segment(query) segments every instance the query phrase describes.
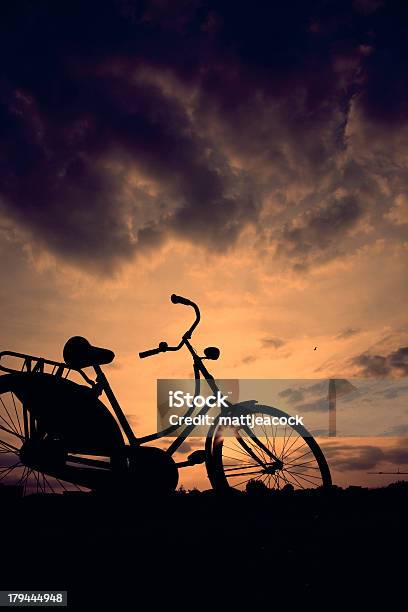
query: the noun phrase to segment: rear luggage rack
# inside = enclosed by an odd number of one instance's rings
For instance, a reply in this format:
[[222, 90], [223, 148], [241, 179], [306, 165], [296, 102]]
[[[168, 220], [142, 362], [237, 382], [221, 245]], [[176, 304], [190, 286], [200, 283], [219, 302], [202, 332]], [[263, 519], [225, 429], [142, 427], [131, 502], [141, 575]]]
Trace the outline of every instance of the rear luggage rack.
[[[55, 376], [59, 378], [67, 378], [71, 371], [79, 373], [86, 382], [92, 386], [96, 384], [80, 369], [69, 368], [64, 362], [58, 362], [44, 358], [10, 351], [2, 351], [0, 354], [0, 370], [1, 370], [7, 373], [19, 373], [23, 372], [34, 373], [47, 373]], [[2, 364], [1, 361], [7, 357], [20, 360], [19, 368], [10, 367], [10, 366]]]

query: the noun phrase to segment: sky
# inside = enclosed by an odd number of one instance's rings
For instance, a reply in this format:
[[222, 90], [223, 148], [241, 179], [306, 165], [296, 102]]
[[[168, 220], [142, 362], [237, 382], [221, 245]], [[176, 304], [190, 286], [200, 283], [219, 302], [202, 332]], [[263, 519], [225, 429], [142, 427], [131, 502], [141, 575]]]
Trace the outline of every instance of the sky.
[[[137, 434], [150, 433], [156, 425], [156, 378], [190, 378], [188, 354], [162, 355], [141, 362], [136, 354], [165, 340], [174, 345], [191, 322], [191, 312], [168, 299], [173, 292], [193, 299], [201, 308], [202, 322], [194, 337], [197, 346], [218, 345], [222, 354], [211, 370], [220, 378], [251, 378], [404, 377], [408, 375], [408, 323], [406, 318], [408, 250], [408, 109], [407, 2], [381, 0], [256, 2], [127, 0], [36, 2], [18, 0], [1, 4], [0, 28], [2, 67], [0, 75], [0, 346], [7, 349], [61, 359], [64, 342], [72, 335], [85, 335], [92, 343], [113, 349], [117, 358], [105, 371]], [[408, 469], [408, 450], [404, 438], [322, 440], [336, 483], [372, 486], [389, 482], [391, 477], [367, 475], [366, 471]], [[202, 469], [183, 474], [185, 486], [209, 487]]]

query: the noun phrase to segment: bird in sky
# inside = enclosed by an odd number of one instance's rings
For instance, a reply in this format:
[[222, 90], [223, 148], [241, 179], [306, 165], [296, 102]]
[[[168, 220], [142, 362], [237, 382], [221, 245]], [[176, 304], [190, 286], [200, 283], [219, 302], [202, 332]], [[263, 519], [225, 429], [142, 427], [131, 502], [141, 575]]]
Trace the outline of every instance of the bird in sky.
[[313, 350], [316, 351], [317, 350], [317, 346], [315, 346]]

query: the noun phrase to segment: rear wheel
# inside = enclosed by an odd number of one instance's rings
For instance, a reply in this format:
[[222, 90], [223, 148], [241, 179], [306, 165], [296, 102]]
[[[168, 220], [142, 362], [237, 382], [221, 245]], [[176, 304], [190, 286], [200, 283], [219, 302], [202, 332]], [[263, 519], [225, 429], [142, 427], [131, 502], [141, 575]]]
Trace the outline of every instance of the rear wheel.
[[50, 475], [44, 467], [47, 461], [57, 468], [65, 463], [66, 455], [60, 442], [39, 430], [38, 424], [13, 391], [13, 385], [8, 376], [0, 376], [0, 485], [17, 486], [23, 496], [34, 493], [62, 493], [66, 491], [85, 491], [85, 488]]
[[[231, 487], [240, 490], [246, 490], [250, 483], [256, 482], [258, 487], [269, 489], [281, 489], [286, 486], [296, 489], [307, 489], [321, 487], [327, 487], [332, 484], [330, 472], [327, 462], [317, 442], [303, 426], [297, 425], [264, 424], [256, 427], [252, 430], [247, 426], [239, 428], [221, 426], [218, 418], [209, 432], [206, 445], [207, 455], [207, 469], [211, 485], [218, 490], [227, 490]], [[254, 405], [249, 412], [255, 416], [286, 418], [290, 416], [274, 407]], [[237, 412], [231, 414], [240, 416], [238, 405]], [[269, 419], [263, 419], [264, 423]]]

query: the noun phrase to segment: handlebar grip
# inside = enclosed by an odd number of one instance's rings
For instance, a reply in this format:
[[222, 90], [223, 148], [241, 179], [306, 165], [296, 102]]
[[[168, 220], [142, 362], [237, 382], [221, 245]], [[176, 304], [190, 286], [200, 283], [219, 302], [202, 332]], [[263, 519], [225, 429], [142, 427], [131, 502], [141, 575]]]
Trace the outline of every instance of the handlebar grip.
[[147, 351], [139, 352], [139, 358], [145, 358], [161, 353], [159, 352], [163, 352], [158, 348], [154, 349], [148, 350]]
[[172, 294], [171, 297], [171, 302], [174, 304], [181, 304], [189, 306], [192, 305], [192, 302], [186, 298], [179, 296], [175, 294]]

